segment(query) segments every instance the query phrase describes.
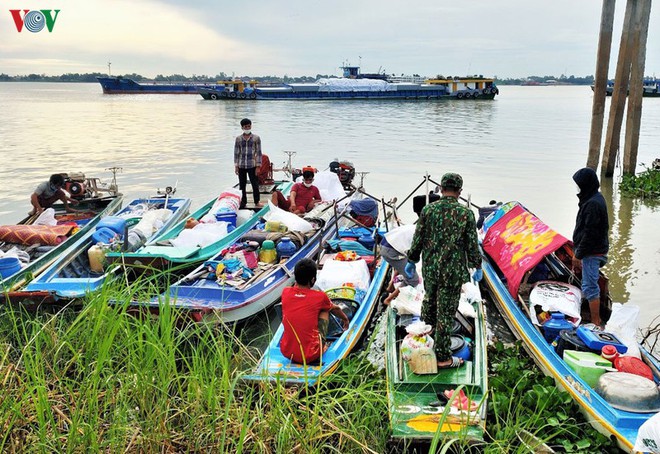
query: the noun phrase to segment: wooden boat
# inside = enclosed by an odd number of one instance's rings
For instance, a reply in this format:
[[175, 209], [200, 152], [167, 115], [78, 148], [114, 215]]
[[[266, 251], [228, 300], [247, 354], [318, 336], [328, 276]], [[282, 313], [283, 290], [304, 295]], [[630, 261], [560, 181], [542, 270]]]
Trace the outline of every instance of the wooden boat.
[[[386, 341], [386, 371], [390, 424], [392, 432], [390, 441], [396, 446], [403, 447], [413, 444], [429, 444], [438, 431], [442, 439], [456, 438], [477, 444], [483, 441], [486, 421], [487, 399], [487, 366], [485, 317], [481, 300], [470, 302], [476, 314], [475, 320], [457, 315], [461, 320], [459, 332], [468, 336], [472, 341], [470, 359], [458, 368], [441, 369], [435, 374], [417, 374], [413, 372], [409, 363], [403, 359], [401, 349], [402, 343], [406, 333], [404, 326], [405, 316], [399, 316], [394, 308], [387, 308]], [[461, 408], [459, 396], [455, 396], [453, 401], [445, 399], [445, 393], [452, 390], [463, 391], [472, 403]]]
[[[563, 350], [563, 357], [558, 354], [555, 347], [544, 336], [540, 328], [532, 322], [531, 316], [540, 317], [537, 305], [530, 305], [529, 296], [531, 281], [537, 278], [540, 269], [545, 270], [542, 279], [563, 284], [569, 283], [576, 278], [571, 271], [572, 245], [567, 239], [551, 229], [519, 203], [513, 202], [504, 205], [484, 222], [485, 237], [482, 244], [486, 255], [483, 263], [484, 281], [494, 300], [515, 336], [522, 341], [524, 346], [545, 375], [552, 377], [559, 388], [569, 393], [594, 428], [611, 439], [615, 439], [619, 447], [626, 452], [633, 452], [639, 427], [660, 410], [656, 402], [641, 401], [643, 387], [650, 388], [653, 394], [658, 394], [656, 383], [660, 380], [657, 360], [640, 345], [641, 359], [652, 369], [655, 382], [639, 376], [622, 372], [605, 372], [599, 377], [590, 377], [591, 369], [568, 365], [566, 352], [573, 350]], [[601, 291], [601, 318], [609, 319], [609, 293]], [[619, 386], [617, 391], [608, 386], [616, 377], [623, 378], [634, 385]], [[627, 390], [637, 394], [637, 400], [621, 405], [622, 399], [631, 397], [622, 395]], [[605, 277], [601, 275], [601, 289], [606, 289]], [[657, 400], [657, 396], [644, 397]], [[567, 358], [575, 357], [574, 353]]]
[[[126, 221], [128, 232], [128, 237], [123, 239], [123, 244], [127, 243], [131, 237], [131, 232], [150, 211], [164, 209], [171, 211], [170, 216], [163, 216], [164, 220], [162, 226], [152, 233], [154, 236], [167, 229], [187, 215], [191, 200], [187, 198], [142, 198], [135, 199], [111, 218], [105, 217], [99, 222], [94, 230], [90, 230], [84, 235], [78, 237], [74, 244], [41, 274], [20, 290], [7, 293], [7, 298], [13, 302], [26, 300], [48, 302], [80, 298], [89, 292], [99, 289], [107, 279], [111, 277], [119, 270], [119, 266], [111, 266], [106, 269], [95, 267], [90, 255], [90, 249], [98, 243], [100, 233], [112, 232], [100, 224], [121, 219]], [[104, 243], [112, 241], [108, 236], [100, 236]]]
[[[68, 224], [75, 223], [76, 227], [71, 232], [67, 233], [64, 241], [54, 244], [46, 239], [35, 242], [31, 241], [27, 244], [17, 239], [11, 240], [9, 234], [18, 233], [18, 229], [27, 234], [26, 226], [32, 226], [39, 216], [28, 216], [24, 218], [15, 226], [0, 226], [0, 230], [8, 234], [0, 243], [0, 250], [6, 252], [15, 247], [30, 255], [30, 263], [17, 272], [0, 280], [0, 288], [4, 292], [17, 290], [46, 269], [78, 239], [94, 229], [99, 220], [105, 216], [112, 215], [121, 208], [123, 197], [118, 189], [114, 178], [111, 184], [102, 183], [99, 178], [87, 177], [81, 173], [64, 174], [65, 180], [65, 188], [78, 203], [75, 207], [77, 211], [72, 213], [67, 213], [60, 202], [51, 207], [55, 210], [54, 217], [58, 224]], [[61, 235], [54, 231], [62, 228], [50, 229], [44, 226], [33, 231], [34, 235]], [[5, 295], [0, 295], [1, 300]], [[119, 169], [113, 168], [113, 172]]]
[[[320, 252], [323, 243], [333, 238], [337, 231], [336, 216], [329, 206], [319, 206], [305, 217], [311, 220], [314, 229], [304, 235], [304, 242], [289, 258], [278, 263], [266, 264], [260, 263], [258, 267], [252, 270], [255, 274], [247, 280], [240, 281], [232, 279], [218, 278], [217, 272], [218, 266], [226, 257], [226, 252], [243, 241], [239, 237], [231, 244], [226, 244], [226, 250], [220, 252], [210, 260], [205, 262], [170, 287], [168, 292], [145, 302], [133, 302], [132, 305], [157, 310], [162, 303], [187, 311], [193, 320], [236, 322], [249, 318], [274, 304], [279, 298], [284, 287], [292, 283], [294, 267], [303, 258], [316, 258]], [[256, 232], [266, 233], [263, 225], [255, 225], [253, 229], [244, 232], [254, 238]], [[292, 235], [302, 241], [299, 234]], [[292, 234], [281, 234], [286, 237]]]
[[[366, 331], [378, 307], [382, 289], [389, 273], [389, 265], [378, 256], [371, 255], [367, 257], [371, 262], [373, 274], [367, 288], [359, 292], [350, 287], [324, 289], [334, 303], [347, 308], [345, 311], [349, 317], [350, 322], [348, 330], [342, 331], [336, 321], [332, 322], [328, 335], [329, 347], [316, 364], [302, 364], [294, 362], [281, 353], [280, 344], [284, 331], [281, 323], [253, 373], [242, 378], [247, 382], [282, 381], [290, 385], [297, 384], [314, 385], [334, 371], [351, 352]], [[341, 270], [343, 264], [348, 274], [344, 276], [334, 276], [330, 279], [324, 279], [324, 269], [322, 265], [316, 282], [352, 281], [351, 271], [355, 269], [353, 264], [340, 263], [335, 261], [333, 270]], [[353, 234], [352, 229], [341, 229], [339, 237], [345, 237]], [[321, 263], [332, 259], [333, 254], [324, 254]], [[368, 269], [368, 265], [364, 264], [364, 270]], [[369, 233], [374, 229], [365, 229]], [[355, 286], [359, 289], [359, 283]], [[357, 259], [363, 262], [362, 258]]]
[[[202, 246], [173, 246], [171, 241], [179, 236], [186, 228], [187, 221], [191, 218], [198, 221], [208, 214], [218, 198], [214, 197], [187, 218], [180, 221], [153, 238], [142, 247], [133, 252], [112, 252], [107, 255], [107, 260], [114, 263], [120, 263], [135, 270], [162, 270], [175, 268], [187, 270], [205, 260], [210, 259], [256, 226], [259, 221], [270, 211], [269, 206], [259, 207], [249, 205], [248, 208], [254, 210], [254, 215], [248, 220], [212, 243]], [[259, 186], [263, 199], [270, 195], [273, 191], [280, 190], [287, 197], [293, 185], [291, 181], [280, 181], [272, 184]]]

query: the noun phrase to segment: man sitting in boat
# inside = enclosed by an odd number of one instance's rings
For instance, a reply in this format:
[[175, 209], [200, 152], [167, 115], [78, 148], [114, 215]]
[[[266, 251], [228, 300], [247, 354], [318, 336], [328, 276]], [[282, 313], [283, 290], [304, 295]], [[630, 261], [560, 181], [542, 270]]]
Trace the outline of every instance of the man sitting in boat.
[[63, 175], [59, 174], [54, 174], [50, 176], [49, 181], [43, 182], [39, 184], [31, 196], [31, 205], [33, 206], [33, 210], [29, 212], [29, 215], [40, 215], [46, 208], [50, 208], [58, 200], [62, 202], [67, 212], [77, 211], [69, 206], [69, 202], [74, 205], [78, 205], [78, 201], [67, 196], [67, 195], [62, 189], [64, 186], [65, 181]]
[[286, 357], [297, 363], [306, 364], [317, 361], [328, 347], [324, 340], [328, 330], [329, 314], [332, 313], [342, 321], [343, 329], [348, 329], [349, 319], [339, 306], [332, 303], [326, 293], [312, 288], [316, 280], [317, 270], [316, 263], [310, 259], [301, 259], [294, 268], [295, 284], [284, 289], [281, 296], [283, 333], [280, 344], [280, 351]]
[[290, 192], [289, 199], [285, 198], [280, 191], [275, 191], [272, 196], [272, 203], [278, 207], [299, 215], [302, 215], [312, 210], [322, 200], [319, 189], [313, 185], [314, 177], [314, 171], [306, 167], [303, 171], [303, 182], [294, 184]]

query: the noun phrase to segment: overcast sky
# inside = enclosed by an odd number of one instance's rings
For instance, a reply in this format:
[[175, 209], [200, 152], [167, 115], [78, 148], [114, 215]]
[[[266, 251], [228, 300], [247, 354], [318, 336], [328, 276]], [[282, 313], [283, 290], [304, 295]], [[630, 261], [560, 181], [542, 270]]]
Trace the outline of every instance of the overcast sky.
[[[391, 0], [256, 0], [240, 2], [223, 0], [178, 1], [166, 0], [4, 0], [0, 9], [0, 72], [12, 75], [106, 72], [110, 61], [113, 74], [138, 73], [150, 78], [160, 74], [215, 75], [221, 72], [239, 75], [291, 75], [341, 74], [338, 68], [345, 61], [361, 65], [364, 72], [383, 70], [389, 73], [419, 74], [424, 76], [481, 74], [503, 78], [533, 75], [571, 75], [582, 76], [594, 74], [602, 2], [595, 0], [555, 0], [542, 2], [526, 0], [474, 0], [458, 1], [436, 0], [397, 1]], [[51, 34], [45, 28], [36, 34], [25, 30], [18, 34], [10, 9], [60, 9]], [[646, 75], [660, 75], [660, 11], [656, 5], [652, 11], [647, 48]], [[614, 74], [625, 2], [618, 0], [609, 76]]]

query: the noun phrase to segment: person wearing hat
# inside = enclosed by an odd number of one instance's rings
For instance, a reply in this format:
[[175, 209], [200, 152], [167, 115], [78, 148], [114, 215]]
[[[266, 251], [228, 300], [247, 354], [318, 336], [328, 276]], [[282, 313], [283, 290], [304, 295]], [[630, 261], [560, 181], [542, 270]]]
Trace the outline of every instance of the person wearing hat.
[[604, 324], [601, 318], [600, 309], [599, 269], [606, 264], [609, 247], [608, 232], [609, 226], [607, 205], [603, 196], [599, 191], [600, 183], [594, 170], [590, 168], [581, 168], [572, 177], [578, 188], [579, 207], [573, 237], [574, 249], [573, 268], [582, 270], [581, 288], [583, 297], [588, 301], [590, 312], [590, 321], [602, 329]]
[[482, 278], [481, 257], [478, 244], [476, 222], [473, 212], [467, 207], [459, 204], [458, 199], [462, 191], [463, 181], [461, 176], [455, 173], [445, 173], [441, 180], [441, 199], [424, 207], [421, 212], [408, 254], [408, 259], [413, 263], [422, 259], [422, 274], [425, 290], [425, 295], [422, 305], [421, 316], [423, 320], [434, 328], [434, 347], [439, 369], [462, 366], [463, 359], [452, 356], [450, 337], [455, 313], [458, 308], [462, 285], [470, 279], [468, 268], [475, 268], [474, 279], [478, 281]]
[[253, 199], [256, 206], [260, 206], [260, 200], [259, 183], [257, 173], [257, 169], [262, 165], [262, 153], [260, 137], [252, 133], [251, 128], [252, 123], [250, 119], [245, 118], [240, 121], [242, 134], [236, 137], [235, 141], [234, 154], [235, 172], [239, 179], [239, 187], [242, 193], [242, 197], [240, 207], [242, 210], [247, 204], [247, 193], [246, 189], [248, 176], [250, 180], [253, 192]]

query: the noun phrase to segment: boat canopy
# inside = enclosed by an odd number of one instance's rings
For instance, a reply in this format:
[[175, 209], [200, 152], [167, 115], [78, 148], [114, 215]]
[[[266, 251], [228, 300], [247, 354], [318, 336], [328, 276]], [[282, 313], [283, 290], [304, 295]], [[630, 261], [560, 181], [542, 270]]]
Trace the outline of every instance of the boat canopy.
[[487, 229], [483, 242], [483, 249], [493, 260], [498, 266], [506, 279], [509, 292], [513, 298], [517, 298], [518, 289], [526, 273], [534, 268], [547, 255], [555, 251], [568, 242], [569, 240], [550, 228], [534, 215], [517, 202], [509, 202], [495, 212], [485, 222], [483, 227]]

